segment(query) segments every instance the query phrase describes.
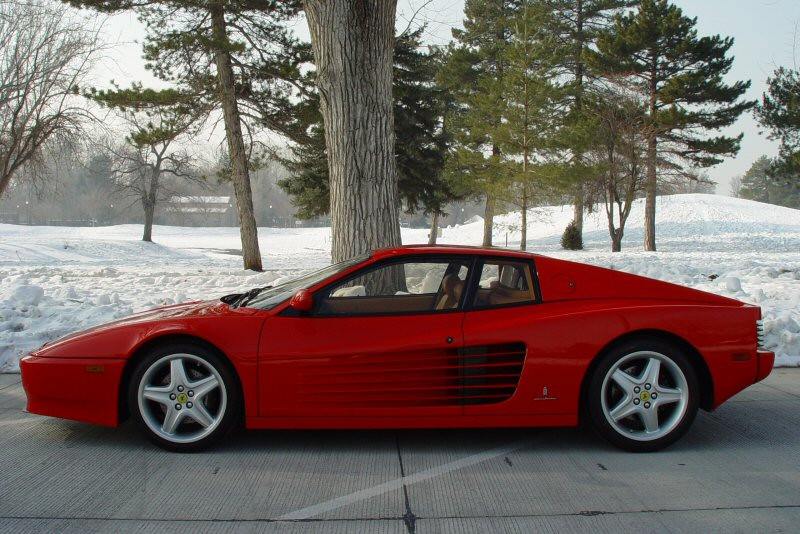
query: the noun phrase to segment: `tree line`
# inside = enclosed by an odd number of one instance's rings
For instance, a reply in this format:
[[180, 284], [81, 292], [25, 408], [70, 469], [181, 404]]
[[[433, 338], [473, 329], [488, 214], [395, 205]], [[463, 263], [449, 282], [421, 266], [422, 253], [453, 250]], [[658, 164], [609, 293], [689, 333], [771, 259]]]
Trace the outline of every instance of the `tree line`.
[[[454, 200], [484, 202], [484, 245], [492, 245], [493, 215], [508, 207], [521, 210], [521, 248], [525, 249], [528, 207], [566, 198], [574, 207], [574, 217], [561, 242], [566, 248], [582, 248], [583, 214], [597, 204], [604, 206], [613, 250], [620, 250], [625, 224], [635, 198], [645, 196], [645, 250], [656, 250], [656, 194], [687, 183], [708, 183], [703, 170], [738, 152], [742, 137], [719, 133], [750, 109], [781, 144], [780, 155], [769, 163], [768, 178], [796, 191], [800, 130], [797, 120], [798, 70], [779, 68], [769, 80], [769, 90], [760, 104], [744, 99], [750, 81], [725, 82], [733, 61], [731, 37], [697, 35], [696, 22], [667, 0], [466, 0], [463, 24], [446, 47], [424, 45], [422, 27], [395, 35], [396, 0], [361, 2], [206, 0], [68, 0], [73, 5], [110, 13], [132, 10], [147, 26], [143, 54], [146, 67], [171, 88], [158, 91], [140, 86], [86, 88], [82, 73], [101, 45], [83, 29], [52, 23], [70, 75], [47, 85], [56, 99], [70, 104], [49, 130], [29, 126], [27, 145], [16, 117], [12, 101], [35, 107], [36, 98], [20, 93], [13, 81], [2, 88], [2, 132], [0, 196], [23, 166], [31, 167], [44, 148], [77, 136], [80, 122], [75, 99], [90, 99], [111, 110], [130, 127], [124, 147], [116, 146], [119, 176], [147, 173], [156, 188], [159, 176], [187, 176], [188, 160], [178, 149], [210, 120], [218, 120], [225, 129], [225, 161], [219, 176], [230, 181], [235, 193], [245, 269], [261, 269], [249, 174], [266, 161], [279, 159], [291, 172], [280, 184], [291, 195], [300, 216], [331, 214], [334, 260], [400, 242], [398, 210], [430, 215], [434, 242], [437, 223]], [[0, 36], [36, 41], [23, 31], [16, 3], [4, 5], [0, 22], [11, 29]], [[303, 13], [311, 32], [311, 44], [298, 40], [289, 27]], [[152, 222], [153, 187], [138, 191], [147, 218]], [[260, 141], [265, 130], [281, 137], [289, 148], [281, 151]], [[3, 69], [18, 71], [19, 59], [4, 46]], [[57, 4], [38, 1], [31, 9], [60, 11]], [[41, 105], [33, 115], [40, 123], [52, 106]], [[30, 64], [33, 74], [48, 69]]]

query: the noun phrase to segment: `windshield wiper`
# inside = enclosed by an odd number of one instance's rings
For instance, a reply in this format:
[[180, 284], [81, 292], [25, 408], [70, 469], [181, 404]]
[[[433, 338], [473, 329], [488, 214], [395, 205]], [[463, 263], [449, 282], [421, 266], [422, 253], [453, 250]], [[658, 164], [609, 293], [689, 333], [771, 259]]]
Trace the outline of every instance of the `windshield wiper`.
[[219, 299], [223, 302], [230, 305], [242, 296], [242, 294], [240, 293], [235, 293], [233, 294], [229, 294], [222, 297]]
[[271, 288], [273, 286], [266, 286], [262, 287], [256, 287], [244, 293], [228, 295], [220, 299], [225, 303], [229, 304], [231, 308], [235, 308], [243, 306], [259, 294], [263, 290]]

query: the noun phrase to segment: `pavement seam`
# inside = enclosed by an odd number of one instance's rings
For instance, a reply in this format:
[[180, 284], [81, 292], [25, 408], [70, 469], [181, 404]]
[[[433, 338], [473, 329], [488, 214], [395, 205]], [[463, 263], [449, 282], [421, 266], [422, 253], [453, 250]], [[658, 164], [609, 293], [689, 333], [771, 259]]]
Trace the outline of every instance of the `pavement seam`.
[[1, 387], [0, 386], [0, 391], [2, 391], [9, 388], [18, 386], [21, 384], [21, 380], [18, 381], [14, 382], [13, 382]]
[[526, 447], [530, 445], [531, 440], [522, 440], [464, 457], [412, 474], [375, 485], [349, 494], [336, 497], [332, 499], [290, 512], [278, 518], [280, 519], [289, 520], [306, 519], [336, 509], [401, 488], [405, 484], [411, 485], [437, 477], [453, 471], [463, 469]]
[[[219, 523], [309, 523], [364, 522], [391, 521], [399, 521], [404, 520], [404, 516], [393, 516], [369, 518], [359, 517], [286, 519], [280, 518], [254, 518], [250, 519], [224, 518], [212, 518], [208, 519], [196, 518], [97, 517], [41, 516], [0, 516], [0, 520], [54, 520], [144, 522], [171, 523], [178, 522]], [[466, 515], [416, 516], [416, 521], [422, 521], [454, 519], [481, 519], [571, 517], [590, 517], [602, 515], [625, 515], [661, 513], [699, 512], [722, 511], [759, 510], [800, 509], [800, 504], [788, 505], [765, 505], [718, 507], [646, 509], [627, 511], [586, 511], [558, 513], [483, 515]]]
[[52, 520], [61, 521], [67, 520], [72, 521], [122, 522], [175, 523], [179, 522], [200, 523], [278, 523], [325, 523], [348, 522], [394, 522], [403, 520], [403, 516], [367, 518], [316, 518], [294, 519], [266, 518], [212, 518], [208, 519], [196, 518], [157, 518], [135, 517], [81, 517], [59, 516], [0, 516], [0, 521], [7, 520], [37, 520], [48, 521]]
[[[416, 528], [416, 517], [411, 510], [407, 486], [404, 481], [402, 487], [403, 491], [406, 511], [403, 517], [404, 523], [409, 534], [415, 534]], [[399, 434], [395, 434], [398, 460], [402, 479], [405, 481], [405, 471], [400, 446]]]
[[742, 506], [729, 506], [697, 508], [674, 508], [615, 511], [588, 510], [576, 512], [551, 513], [529, 514], [498, 514], [451, 516], [417, 516], [417, 521], [448, 519], [492, 519], [515, 518], [560, 517], [569, 517], [582, 516], [589, 517], [603, 515], [627, 515], [659, 513], [701, 512], [718, 511], [755, 510], [790, 509], [800, 509], [800, 504], [790, 504], [788, 505], [764, 505]]
[[788, 395], [796, 399], [800, 400], [800, 395], [798, 395], [789, 391], [787, 391], [773, 385], [770, 384], [766, 386], [775, 390]]

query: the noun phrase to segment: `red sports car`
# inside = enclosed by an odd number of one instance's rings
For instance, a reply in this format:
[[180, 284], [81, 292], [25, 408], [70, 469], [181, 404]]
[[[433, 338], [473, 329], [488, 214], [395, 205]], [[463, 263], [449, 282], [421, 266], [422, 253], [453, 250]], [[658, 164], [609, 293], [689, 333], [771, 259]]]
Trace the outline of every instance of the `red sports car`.
[[760, 345], [760, 308], [724, 297], [616, 271], [515, 251], [464, 247], [408, 246], [377, 251], [277, 286], [260, 288], [215, 300], [164, 307], [76, 333], [50, 343], [23, 358], [20, 366], [30, 412], [114, 426], [130, 413], [151, 440], [168, 449], [186, 451], [208, 447], [242, 421], [247, 428], [297, 429], [555, 426], [576, 425], [582, 417], [605, 439], [628, 450], [649, 451], [668, 446], [688, 430], [699, 408], [709, 410], [770, 373], [775, 356]]

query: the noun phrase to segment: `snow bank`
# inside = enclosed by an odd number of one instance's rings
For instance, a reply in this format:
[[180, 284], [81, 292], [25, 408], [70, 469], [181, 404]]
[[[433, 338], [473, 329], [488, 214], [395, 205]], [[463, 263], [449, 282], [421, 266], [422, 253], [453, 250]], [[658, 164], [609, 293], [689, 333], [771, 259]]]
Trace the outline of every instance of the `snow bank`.
[[[0, 224], [0, 371], [18, 371], [18, 358], [45, 342], [74, 331], [160, 305], [215, 297], [271, 283], [329, 264], [330, 228], [286, 229], [260, 228], [259, 236], [266, 272], [256, 273], [242, 271], [238, 228], [188, 228], [155, 226], [153, 233], [156, 243], [141, 243], [141, 225], [88, 228], [33, 227]], [[643, 227], [643, 204], [637, 200], [629, 220], [621, 253], [611, 253], [604, 211], [588, 214], [585, 223], [585, 251], [562, 251], [559, 246], [560, 234], [573, 215], [570, 205], [530, 209], [527, 250], [656, 278], [761, 305], [767, 346], [776, 352], [779, 366], [800, 366], [800, 211], [727, 197], [707, 195], [680, 195], [660, 198], [657, 219], [657, 253], [642, 253]], [[440, 243], [480, 244], [484, 223], [478, 218], [464, 225], [444, 229]], [[495, 244], [519, 247], [520, 213], [512, 213], [496, 217]], [[404, 243], [427, 243], [427, 229], [403, 229]]]

